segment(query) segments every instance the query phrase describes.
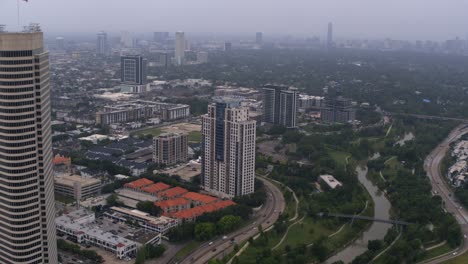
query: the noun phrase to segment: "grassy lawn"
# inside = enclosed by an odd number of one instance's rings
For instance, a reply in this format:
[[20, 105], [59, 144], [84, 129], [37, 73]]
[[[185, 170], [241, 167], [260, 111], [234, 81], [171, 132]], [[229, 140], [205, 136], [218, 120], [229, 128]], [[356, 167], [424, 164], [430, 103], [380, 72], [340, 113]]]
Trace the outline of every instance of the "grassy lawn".
[[148, 135], [157, 136], [161, 134], [162, 133], [160, 128], [150, 128], [143, 130], [133, 133], [131, 134], [139, 137], [142, 136]]
[[[428, 251], [426, 253], [423, 259], [421, 260], [427, 260], [446, 253], [454, 249], [447, 244], [441, 246]], [[462, 262], [464, 263], [468, 263], [468, 262]], [[468, 255], [467, 256], [468, 258]]]
[[349, 155], [349, 153], [340, 151], [333, 150], [329, 149], [328, 152], [330, 156], [337, 164], [338, 165], [343, 167], [346, 166], [346, 157], [350, 156]]
[[197, 143], [201, 142], [202, 138], [202, 133], [199, 131], [193, 131], [188, 134], [188, 141], [191, 142], [197, 142]]
[[285, 240], [283, 242], [277, 249], [283, 251], [286, 245], [293, 247], [293, 248], [301, 244], [305, 244], [308, 245], [312, 243], [321, 236], [327, 236], [336, 231], [328, 230], [320, 221], [314, 221], [309, 217], [305, 217], [302, 223], [299, 223], [290, 228]]
[[55, 194], [55, 200], [56, 200], [63, 203], [68, 204], [70, 204], [76, 201], [75, 200], [73, 197], [66, 196], [56, 193]]
[[175, 259], [179, 260], [182, 259], [190, 253], [195, 249], [200, 246], [203, 242], [193, 240], [193, 241], [190, 242], [178, 252], [177, 253], [175, 256]]
[[464, 253], [466, 254], [460, 255], [461, 256], [455, 258], [451, 260], [449, 260], [445, 262], [442, 263], [445, 264], [464, 264], [468, 263], [468, 253]]

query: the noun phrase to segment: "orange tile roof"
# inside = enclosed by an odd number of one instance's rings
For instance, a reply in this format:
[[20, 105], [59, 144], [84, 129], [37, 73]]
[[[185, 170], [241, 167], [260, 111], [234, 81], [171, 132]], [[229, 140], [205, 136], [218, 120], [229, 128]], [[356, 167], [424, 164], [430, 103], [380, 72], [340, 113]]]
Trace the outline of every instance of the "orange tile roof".
[[53, 164], [57, 165], [58, 164], [67, 163], [71, 162], [71, 159], [66, 157], [60, 156], [58, 156], [53, 159]]
[[214, 202], [218, 200], [218, 198], [212, 196], [201, 194], [194, 192], [189, 192], [185, 194], [184, 193], [183, 197], [190, 200], [195, 201], [197, 201], [206, 204]]
[[142, 179], [139, 179], [129, 183], [127, 183], [123, 186], [130, 188], [135, 189], [140, 189], [140, 188], [154, 183], [154, 182], [150, 180], [145, 178], [140, 178]]
[[178, 186], [161, 192], [158, 195], [158, 197], [162, 197], [171, 198], [181, 195], [188, 192], [189, 191], [181, 187]]
[[142, 188], [140, 189], [143, 191], [151, 194], [159, 192], [170, 188], [171, 186], [161, 182], [157, 182], [159, 183], [152, 184]]
[[159, 206], [162, 209], [178, 206], [182, 205], [186, 205], [190, 204], [190, 201], [186, 199], [182, 198], [177, 198], [173, 199], [164, 201], [159, 201], [154, 203], [155, 206]]
[[173, 214], [172, 216], [181, 219], [185, 219], [190, 218], [197, 217], [205, 213], [207, 213], [219, 210], [236, 204], [233, 201], [229, 200], [222, 200], [224, 201], [219, 201], [214, 203], [208, 204], [203, 205], [180, 211]]

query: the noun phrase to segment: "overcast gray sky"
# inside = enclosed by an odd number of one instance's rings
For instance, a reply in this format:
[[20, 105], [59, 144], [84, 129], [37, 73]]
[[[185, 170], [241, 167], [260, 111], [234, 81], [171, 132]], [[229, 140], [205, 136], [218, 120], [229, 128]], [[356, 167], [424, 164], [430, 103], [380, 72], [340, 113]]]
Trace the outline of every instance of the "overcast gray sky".
[[[117, 32], [123, 30], [134, 32], [170, 31], [242, 33], [249, 33], [262, 30], [267, 38], [269, 34], [291, 34], [300, 36], [325, 35], [327, 21], [333, 21], [335, 37], [378, 38], [387, 37], [405, 39], [445, 39], [457, 36], [464, 38], [468, 37], [468, 0], [29, 0], [29, 3], [21, 2], [21, 23], [39, 22], [45, 31], [52, 34], [64, 32], [87, 32], [94, 33], [102, 29]], [[17, 0], [0, 0], [0, 24], [7, 24], [11, 30], [16, 24]]]

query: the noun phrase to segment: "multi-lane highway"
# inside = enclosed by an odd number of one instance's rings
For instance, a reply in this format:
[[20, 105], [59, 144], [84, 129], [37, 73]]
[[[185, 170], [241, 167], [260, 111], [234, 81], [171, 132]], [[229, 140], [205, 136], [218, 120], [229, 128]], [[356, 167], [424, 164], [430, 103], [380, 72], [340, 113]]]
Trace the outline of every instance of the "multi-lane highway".
[[[451, 143], [459, 139], [463, 134], [468, 133], [468, 127], [464, 125], [458, 127], [451, 132], [448, 137], [433, 150], [426, 158], [424, 166], [431, 182], [433, 192], [441, 197], [443, 200], [446, 211], [454, 215], [462, 230], [463, 235], [468, 234], [468, 211], [457, 202], [454, 197], [454, 194], [440, 170], [441, 163], [445, 155], [450, 148], [450, 143]], [[468, 251], [468, 240], [464, 236], [464, 240], [460, 248], [453, 252], [426, 262], [431, 264], [440, 263], [464, 253]]]
[[264, 184], [267, 194], [267, 198], [263, 207], [257, 212], [251, 224], [240, 229], [230, 234], [225, 234], [226, 238], [221, 237], [203, 244], [195, 251], [190, 254], [180, 262], [181, 264], [196, 263], [207, 263], [210, 259], [215, 258], [222, 257], [232, 251], [235, 243], [240, 244], [259, 233], [258, 226], [261, 225], [263, 231], [273, 225], [278, 218], [279, 214], [284, 211], [285, 205], [284, 197], [278, 187], [277, 187], [269, 181], [258, 177]]

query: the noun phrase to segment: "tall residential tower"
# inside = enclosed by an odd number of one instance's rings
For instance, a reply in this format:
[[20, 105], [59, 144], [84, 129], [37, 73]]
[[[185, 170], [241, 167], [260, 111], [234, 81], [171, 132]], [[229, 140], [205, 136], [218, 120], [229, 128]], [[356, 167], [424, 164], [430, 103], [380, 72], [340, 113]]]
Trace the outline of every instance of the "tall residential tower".
[[256, 122], [253, 120], [249, 120], [249, 111], [247, 107], [242, 107], [239, 99], [222, 97], [215, 99], [215, 103], [209, 105], [207, 114], [202, 117], [203, 150], [202, 173], [202, 187], [206, 190], [216, 195], [224, 197], [231, 197], [250, 194], [254, 192], [255, 168], [255, 150]]
[[185, 58], [185, 41], [184, 32], [178, 31], [177, 33], [176, 31], [175, 48], [175, 65], [179, 66], [183, 64], [184, 64]]
[[288, 87], [284, 86], [276, 85], [271, 85], [269, 84], [264, 86], [263, 91], [263, 101], [264, 113], [263, 118], [264, 122], [284, 126], [288, 128], [295, 128], [297, 125], [296, 121], [297, 117], [297, 112], [298, 106], [297, 104], [298, 92], [293, 90], [288, 90]]
[[102, 31], [97, 34], [97, 40], [96, 53], [100, 55], [107, 55], [109, 51], [108, 48], [107, 33], [103, 31]]
[[55, 216], [54, 199], [54, 182], [52, 170], [51, 113], [49, 77], [49, 65], [48, 52], [44, 50], [43, 41], [43, 35], [38, 25], [32, 25], [20, 33], [0, 32], [0, 189], [0, 263], [58, 263], [57, 255], [56, 234], [54, 220]]

